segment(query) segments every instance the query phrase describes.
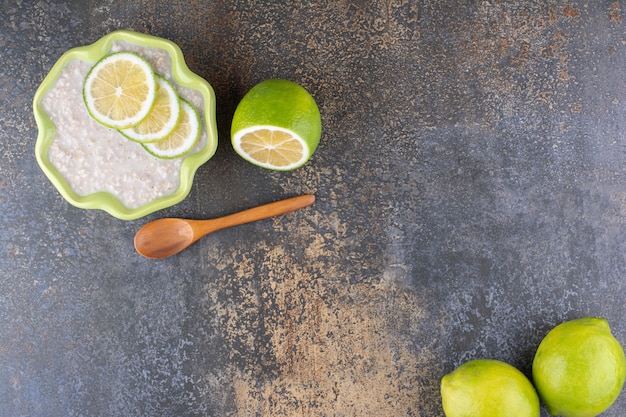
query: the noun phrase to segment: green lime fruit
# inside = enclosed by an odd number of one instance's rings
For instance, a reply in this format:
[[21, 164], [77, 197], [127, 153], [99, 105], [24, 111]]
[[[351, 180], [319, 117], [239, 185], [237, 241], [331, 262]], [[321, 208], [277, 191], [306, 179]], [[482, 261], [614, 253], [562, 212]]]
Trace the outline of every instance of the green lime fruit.
[[566, 417], [594, 417], [606, 410], [613, 404], [621, 392], [626, 376], [626, 360], [623, 348], [613, 335], [606, 319], [586, 317], [562, 323], [551, 330], [540, 343], [533, 361], [532, 370], [534, 382], [540, 397], [545, 404], [549, 413]]
[[447, 417], [538, 417], [540, 413], [540, 405], [538, 396], [533, 386], [527, 377], [520, 371], [514, 367], [502, 361], [487, 359], [468, 361], [449, 374], [444, 376], [441, 381], [441, 395], [444, 412]]
[[270, 79], [257, 84], [242, 98], [234, 113], [231, 129], [231, 139], [234, 149], [241, 157], [254, 164], [268, 169], [286, 171], [295, 169], [303, 165], [309, 160], [319, 143], [321, 135], [321, 116], [315, 100], [303, 87], [291, 81], [280, 79]]

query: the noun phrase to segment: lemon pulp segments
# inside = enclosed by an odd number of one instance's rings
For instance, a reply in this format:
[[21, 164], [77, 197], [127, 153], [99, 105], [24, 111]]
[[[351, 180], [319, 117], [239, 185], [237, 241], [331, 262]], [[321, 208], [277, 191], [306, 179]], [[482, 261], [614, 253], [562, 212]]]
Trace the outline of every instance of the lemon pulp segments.
[[157, 142], [147, 143], [142, 143], [143, 147], [154, 156], [165, 159], [169, 159], [181, 157], [190, 152], [196, 144], [201, 134], [201, 129], [200, 118], [196, 109], [190, 103], [181, 98], [181, 113], [179, 121], [176, 127], [172, 133], [164, 139]]
[[105, 126], [119, 129], [131, 127], [142, 121], [149, 113], [154, 103], [156, 96], [156, 83], [155, 76], [149, 63], [139, 55], [129, 52], [118, 52], [106, 56], [96, 63], [86, 77], [83, 88], [83, 97], [88, 110], [92, 117]]
[[253, 128], [241, 131], [235, 138], [234, 146], [242, 156], [252, 162], [264, 167], [280, 169], [290, 169], [301, 165], [308, 159], [309, 151], [307, 144], [298, 136], [294, 132], [276, 127], [270, 126], [258, 126]]
[[163, 77], [156, 74], [157, 87], [156, 98], [153, 106], [147, 117], [137, 125], [126, 129], [122, 129], [121, 133], [128, 138], [134, 141], [145, 143], [158, 141], [163, 139], [171, 133], [177, 125], [179, 117], [181, 113], [181, 107], [178, 95], [172, 84]]

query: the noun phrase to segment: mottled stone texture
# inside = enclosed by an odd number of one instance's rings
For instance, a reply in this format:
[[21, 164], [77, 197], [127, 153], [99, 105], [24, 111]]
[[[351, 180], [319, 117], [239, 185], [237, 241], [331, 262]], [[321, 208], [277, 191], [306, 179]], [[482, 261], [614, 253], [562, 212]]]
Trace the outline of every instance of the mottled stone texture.
[[[626, 34], [621, 1], [293, 1], [0, 1], [0, 416], [443, 416], [439, 395], [439, 378], [467, 360], [484, 357], [505, 360], [529, 374], [533, 352], [545, 333], [561, 321], [588, 315], [607, 317], [619, 341], [626, 342]], [[38, 168], [33, 152], [37, 131], [31, 109], [32, 94], [64, 50], [91, 42], [119, 27], [169, 38], [180, 45], [191, 68], [214, 85], [218, 102], [219, 148], [216, 156], [198, 171], [192, 192], [183, 203], [140, 220], [124, 222], [98, 211], [78, 210], [64, 201]], [[229, 142], [230, 121], [238, 99], [257, 82], [276, 76], [305, 85], [319, 103], [324, 129], [321, 145], [307, 166], [289, 173], [270, 172], [250, 165], [234, 154]], [[132, 236], [143, 223], [162, 216], [212, 217], [301, 193], [316, 193], [316, 206], [270, 220], [220, 231], [172, 259], [146, 260], [133, 251]], [[619, 417], [626, 415], [625, 393], [604, 416]]]

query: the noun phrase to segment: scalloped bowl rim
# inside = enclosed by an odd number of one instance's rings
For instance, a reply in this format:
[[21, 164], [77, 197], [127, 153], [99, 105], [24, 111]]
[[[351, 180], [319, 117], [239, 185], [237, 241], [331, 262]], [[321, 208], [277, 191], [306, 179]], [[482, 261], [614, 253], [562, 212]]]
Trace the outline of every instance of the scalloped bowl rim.
[[[185, 199], [190, 192], [196, 170], [214, 155], [217, 147], [216, 102], [214, 90], [206, 80], [191, 71], [186, 64], [180, 47], [170, 40], [127, 30], [118, 30], [105, 35], [93, 44], [73, 48], [65, 52], [57, 61], [42, 82], [34, 95], [33, 108], [35, 119], [39, 130], [35, 148], [36, 159], [43, 172], [67, 201], [74, 206], [85, 209], [102, 209], [115, 217], [124, 220], [133, 220], [174, 205]], [[49, 89], [53, 87], [66, 65], [75, 58], [94, 63], [109, 52], [114, 41], [127, 41], [138, 45], [165, 50], [171, 58], [172, 78], [179, 84], [197, 91], [203, 96], [204, 108], [203, 112], [207, 139], [206, 147], [186, 157], [181, 164], [179, 188], [172, 193], [135, 208], [129, 208], [123, 205], [119, 199], [112, 194], [103, 191], [85, 195], [77, 194], [48, 158], [47, 154], [56, 134], [56, 127], [43, 107], [42, 102]]]

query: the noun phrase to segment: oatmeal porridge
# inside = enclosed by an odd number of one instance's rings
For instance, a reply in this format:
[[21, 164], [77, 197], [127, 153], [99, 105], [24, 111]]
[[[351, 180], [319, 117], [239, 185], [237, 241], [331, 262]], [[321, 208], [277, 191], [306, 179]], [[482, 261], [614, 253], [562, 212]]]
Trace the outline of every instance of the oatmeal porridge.
[[[56, 134], [48, 152], [49, 160], [64, 177], [74, 192], [83, 196], [104, 191], [116, 196], [123, 205], [129, 208], [135, 208], [175, 192], [179, 187], [181, 166], [184, 158], [172, 159], [160, 159], [151, 155], [139, 144], [129, 140], [116, 130], [102, 126], [90, 116], [83, 102], [82, 91], [83, 82], [93, 63], [74, 58], [66, 65], [55, 84], [42, 100], [43, 107], [56, 127]], [[115, 41], [112, 45], [110, 52], [127, 51], [134, 52], [145, 58], [156, 72], [172, 82], [180, 96], [195, 106], [203, 119], [203, 97], [198, 91], [176, 84], [172, 77], [170, 56], [165, 50], [138, 45], [124, 41]], [[200, 120], [203, 129], [200, 139], [192, 153], [201, 149], [208, 143], [204, 120]]]

